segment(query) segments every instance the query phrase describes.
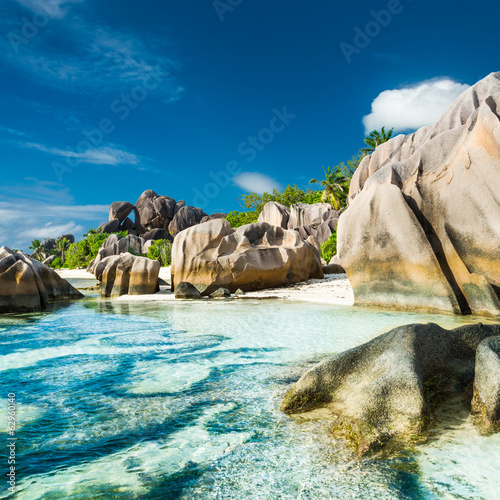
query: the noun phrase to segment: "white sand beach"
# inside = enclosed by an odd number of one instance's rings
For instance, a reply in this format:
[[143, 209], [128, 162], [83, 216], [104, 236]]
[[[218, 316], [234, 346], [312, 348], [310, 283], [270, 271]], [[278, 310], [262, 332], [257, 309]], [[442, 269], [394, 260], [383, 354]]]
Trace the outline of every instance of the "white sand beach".
[[[84, 269], [55, 269], [59, 276], [65, 279], [85, 279], [96, 280], [95, 276]], [[166, 281], [170, 281], [170, 267], [162, 267], [160, 270], [159, 277]]]
[[[327, 275], [322, 279], [313, 279], [306, 282], [275, 288], [246, 293], [244, 298], [267, 299], [272, 298], [286, 300], [291, 300], [326, 304], [330, 304], [351, 306], [354, 302], [353, 292], [346, 274], [338, 274], [334, 275]], [[174, 300], [174, 296], [169, 287], [161, 285], [159, 293], [148, 295], [125, 295], [115, 299], [109, 300], [128, 301], [167, 301]], [[61, 277], [65, 279], [87, 279], [95, 281], [95, 276], [84, 269], [69, 270], [65, 269], [56, 270]], [[159, 277], [167, 282], [170, 281], [170, 267], [162, 267], [160, 271]]]

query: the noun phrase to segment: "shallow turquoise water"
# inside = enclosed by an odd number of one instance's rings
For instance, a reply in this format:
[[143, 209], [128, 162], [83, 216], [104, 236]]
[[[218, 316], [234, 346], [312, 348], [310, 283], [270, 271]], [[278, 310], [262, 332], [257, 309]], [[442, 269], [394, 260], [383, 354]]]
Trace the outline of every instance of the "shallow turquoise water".
[[[314, 361], [362, 343], [400, 324], [432, 321], [452, 329], [468, 319], [431, 315], [418, 315], [279, 301], [219, 301], [168, 303], [119, 303], [91, 297], [46, 313], [0, 317], [0, 422], [6, 422], [7, 393], [15, 393], [18, 404], [18, 499], [127, 499], [198, 498], [209, 499], [340, 498], [345, 499], [494, 498], [500, 475], [500, 436], [479, 437], [465, 413], [451, 417], [444, 411], [437, 438], [404, 457], [391, 460], [354, 460], [341, 444], [328, 438], [328, 422], [300, 422], [281, 413], [278, 408], [289, 387]], [[0, 498], [5, 498], [6, 488], [0, 491]]]

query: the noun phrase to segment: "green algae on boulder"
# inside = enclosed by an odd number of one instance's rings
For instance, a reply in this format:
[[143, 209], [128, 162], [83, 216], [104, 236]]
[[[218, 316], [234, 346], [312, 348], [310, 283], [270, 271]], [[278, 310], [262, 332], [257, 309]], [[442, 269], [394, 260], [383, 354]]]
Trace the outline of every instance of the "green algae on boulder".
[[359, 455], [408, 446], [423, 440], [434, 411], [440, 401], [449, 392], [464, 392], [474, 380], [476, 350], [481, 341], [500, 334], [500, 325], [468, 325], [452, 330], [446, 330], [433, 323], [425, 325], [418, 324], [402, 326], [388, 332], [367, 343], [331, 357], [315, 366], [303, 375], [287, 395], [282, 405], [282, 410], [290, 414], [304, 413], [321, 408], [327, 411], [333, 420], [332, 431], [334, 436], [346, 439]]

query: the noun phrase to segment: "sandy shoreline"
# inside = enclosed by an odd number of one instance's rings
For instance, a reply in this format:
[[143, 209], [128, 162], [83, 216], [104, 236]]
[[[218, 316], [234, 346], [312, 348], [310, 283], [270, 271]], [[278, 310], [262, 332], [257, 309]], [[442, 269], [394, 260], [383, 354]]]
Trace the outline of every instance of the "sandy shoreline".
[[[290, 300], [326, 304], [343, 305], [350, 306], [354, 304], [354, 298], [352, 289], [345, 274], [328, 275], [323, 279], [315, 279], [305, 282], [282, 287], [246, 293], [244, 297], [248, 298], [263, 299], [269, 299], [273, 298], [285, 300]], [[155, 294], [133, 296], [125, 295], [115, 299], [109, 300], [126, 301], [170, 301], [174, 300], [174, 295], [170, 290], [168, 286], [161, 286], [161, 291]], [[89, 273], [83, 270], [57, 270], [58, 274], [65, 279], [89, 279], [89, 286], [93, 286], [95, 282], [95, 278], [93, 274]], [[170, 280], [170, 267], [163, 267], [160, 271], [160, 278], [166, 281]]]
[[[83, 279], [96, 280], [95, 276], [84, 269], [76, 269], [72, 270], [68, 269], [55, 269], [59, 276], [65, 279]], [[169, 281], [170, 279], [170, 267], [162, 267], [160, 270], [159, 277], [164, 280]]]

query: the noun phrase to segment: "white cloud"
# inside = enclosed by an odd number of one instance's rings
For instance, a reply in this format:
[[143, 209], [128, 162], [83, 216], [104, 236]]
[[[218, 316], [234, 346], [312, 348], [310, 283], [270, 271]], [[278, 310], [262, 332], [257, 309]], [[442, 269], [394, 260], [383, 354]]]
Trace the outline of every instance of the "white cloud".
[[30, 243], [34, 238], [43, 239], [50, 237], [55, 238], [63, 234], [72, 233], [78, 241], [82, 238], [83, 233], [91, 227], [95, 228], [107, 220], [109, 205], [58, 205], [56, 199], [53, 203], [36, 201], [29, 199], [18, 199], [13, 201], [0, 202], [0, 246], [6, 245], [11, 248], [23, 249], [27, 251]]
[[260, 194], [264, 192], [272, 192], [274, 188], [280, 189], [280, 186], [278, 182], [272, 178], [266, 175], [255, 172], [243, 172], [232, 179], [235, 184], [247, 192], [254, 192]]
[[[172, 49], [163, 37], [156, 37], [149, 33], [138, 33], [114, 29], [90, 19], [89, 14], [83, 11], [81, 16], [74, 16], [69, 19], [62, 19], [70, 3], [80, 3], [76, 0], [69, 1], [51, 0], [50, 4], [53, 14], [53, 19], [39, 30], [34, 37], [20, 41], [23, 38], [17, 17], [22, 13], [2, 15], [0, 19], [0, 30], [8, 35], [0, 38], [0, 62], [39, 84], [67, 92], [96, 96], [103, 95], [110, 95], [118, 97], [123, 93], [130, 93], [139, 86], [151, 88], [147, 93], [155, 96], [166, 102], [179, 100], [185, 91], [170, 73], [178, 67], [178, 61], [170, 56]], [[35, 11], [43, 11], [45, 0], [18, 0], [18, 2]]]
[[6, 246], [27, 251], [31, 241], [36, 238], [57, 237], [63, 234], [72, 233], [78, 241], [88, 229], [97, 227], [107, 220], [109, 205], [80, 205], [76, 204], [68, 189], [62, 185], [51, 181], [44, 181], [29, 177], [24, 179], [22, 184], [0, 184], [0, 246]]
[[409, 87], [384, 91], [373, 101], [371, 113], [363, 118], [366, 135], [375, 129], [380, 129], [384, 126], [388, 129], [394, 127], [397, 131], [415, 130], [423, 126], [431, 124], [438, 120], [442, 114], [455, 99], [467, 89], [469, 85], [456, 82], [449, 78], [440, 78], [421, 82]]
[[88, 150], [87, 152], [81, 154], [75, 151], [46, 146], [42, 144], [29, 142], [22, 145], [29, 149], [36, 149], [52, 155], [68, 158], [75, 158], [84, 163], [115, 166], [120, 165], [137, 165], [141, 162], [139, 157], [131, 153], [110, 145]]
[[34, 12], [39, 13], [45, 14], [50, 17], [55, 18], [61, 18], [65, 16], [67, 12], [67, 8], [68, 4], [82, 3], [85, 0], [15, 0], [20, 4], [28, 8]]

